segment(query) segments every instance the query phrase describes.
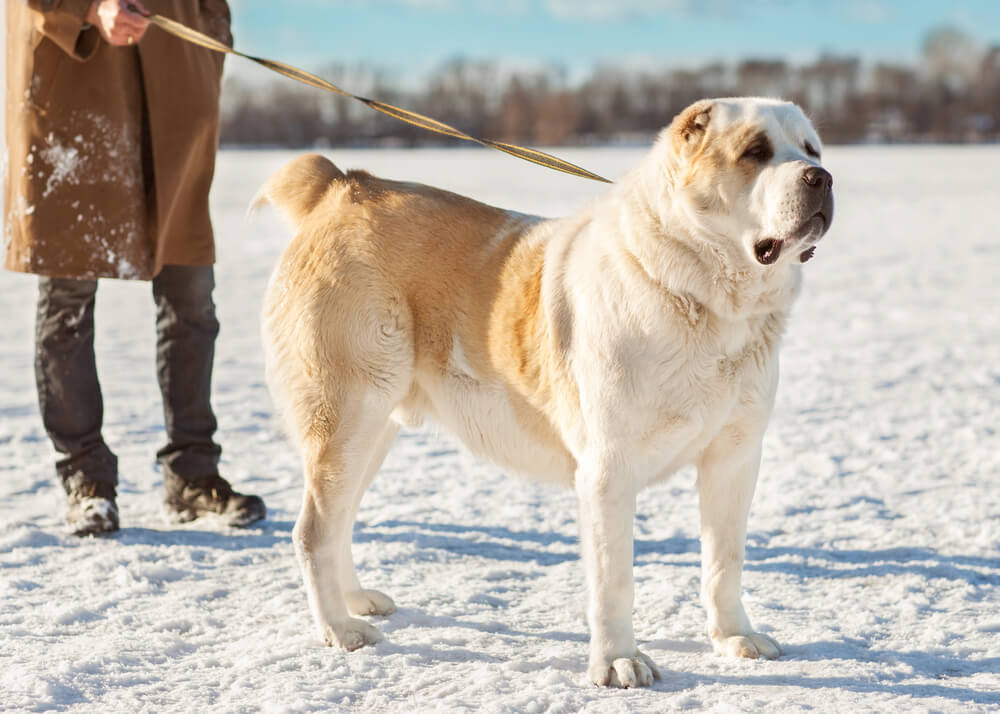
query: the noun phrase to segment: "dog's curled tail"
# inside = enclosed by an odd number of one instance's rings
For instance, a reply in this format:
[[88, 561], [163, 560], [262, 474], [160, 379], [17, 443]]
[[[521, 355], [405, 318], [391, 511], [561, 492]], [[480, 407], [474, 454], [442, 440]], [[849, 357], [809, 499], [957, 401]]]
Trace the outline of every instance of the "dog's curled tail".
[[292, 222], [297, 228], [302, 221], [319, 203], [335, 180], [346, 178], [345, 174], [328, 159], [317, 154], [307, 154], [296, 158], [281, 168], [265, 182], [252, 201], [249, 210], [251, 214], [265, 203], [270, 203], [280, 209]]

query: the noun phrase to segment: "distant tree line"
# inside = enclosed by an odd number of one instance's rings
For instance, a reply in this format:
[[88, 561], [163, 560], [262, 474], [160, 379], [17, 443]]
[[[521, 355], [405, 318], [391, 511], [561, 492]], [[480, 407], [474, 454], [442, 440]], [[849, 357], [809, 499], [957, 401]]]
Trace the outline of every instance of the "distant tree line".
[[[750, 59], [735, 64], [711, 63], [695, 70], [629, 71], [609, 65], [598, 66], [584, 82], [570, 86], [565, 69], [555, 66], [511, 72], [490, 61], [455, 59], [442, 64], [419, 89], [397, 87], [388, 73], [374, 66], [328, 66], [318, 74], [351, 91], [427, 114], [475, 136], [540, 146], [646, 141], [691, 101], [712, 96], [756, 95], [782, 97], [798, 102], [813, 119], [827, 143], [888, 142], [994, 142], [1000, 140], [1000, 46], [982, 48], [964, 32], [943, 26], [927, 34], [917, 64], [865, 63], [856, 58], [825, 54], [810, 64], [794, 65], [782, 60]], [[451, 141], [374, 112], [358, 103], [279, 78], [266, 85], [251, 85], [229, 78], [223, 92], [222, 143], [292, 147], [323, 145], [413, 145]]]

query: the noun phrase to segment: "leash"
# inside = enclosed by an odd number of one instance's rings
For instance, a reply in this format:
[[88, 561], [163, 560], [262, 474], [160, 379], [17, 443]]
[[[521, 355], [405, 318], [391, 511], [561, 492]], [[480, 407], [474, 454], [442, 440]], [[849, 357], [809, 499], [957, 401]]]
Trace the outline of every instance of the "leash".
[[[443, 135], [468, 141], [501, 151], [521, 159], [552, 169], [583, 178], [606, 183], [611, 181], [571, 163], [537, 150], [503, 142], [474, 137], [456, 128], [427, 116], [382, 102], [352, 94], [319, 77], [294, 66], [273, 60], [254, 56], [240, 52], [219, 41], [176, 21], [157, 14], [151, 14], [145, 19], [168, 33], [193, 44], [218, 52], [242, 57], [282, 75], [307, 85], [358, 101], [377, 111], [409, 124]], [[129, 9], [138, 13], [138, 9], [130, 4]]]

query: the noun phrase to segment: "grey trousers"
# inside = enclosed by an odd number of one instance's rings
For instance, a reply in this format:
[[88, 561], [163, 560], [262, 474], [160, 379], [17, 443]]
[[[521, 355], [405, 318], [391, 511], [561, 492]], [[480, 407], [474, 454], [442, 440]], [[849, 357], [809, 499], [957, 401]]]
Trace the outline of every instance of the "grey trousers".
[[[60, 457], [55, 469], [67, 491], [81, 483], [96, 482], [118, 485], [117, 459], [102, 437], [103, 403], [94, 354], [94, 304], [99, 281], [41, 277], [37, 312], [35, 367], [39, 405], [44, 427]], [[215, 286], [213, 267], [165, 266], [151, 284], [156, 307], [157, 373], [163, 404], [167, 444], [156, 453], [165, 475], [192, 482], [216, 474], [221, 448], [212, 440], [217, 424], [210, 402], [214, 346], [219, 327], [211, 294]]]

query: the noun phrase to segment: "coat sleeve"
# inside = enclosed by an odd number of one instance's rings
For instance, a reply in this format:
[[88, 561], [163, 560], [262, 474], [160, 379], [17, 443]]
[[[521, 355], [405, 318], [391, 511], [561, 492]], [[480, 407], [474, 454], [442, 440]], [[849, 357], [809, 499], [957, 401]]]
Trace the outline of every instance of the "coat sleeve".
[[233, 46], [233, 37], [231, 31], [231, 12], [226, 0], [199, 0], [204, 31], [210, 36], [231, 47]]
[[40, 17], [40, 31], [72, 58], [82, 62], [89, 59], [97, 49], [101, 39], [96, 28], [86, 26], [85, 19], [91, 4], [91, 0], [27, 0], [28, 7]]

